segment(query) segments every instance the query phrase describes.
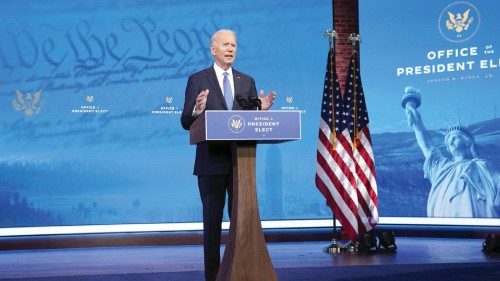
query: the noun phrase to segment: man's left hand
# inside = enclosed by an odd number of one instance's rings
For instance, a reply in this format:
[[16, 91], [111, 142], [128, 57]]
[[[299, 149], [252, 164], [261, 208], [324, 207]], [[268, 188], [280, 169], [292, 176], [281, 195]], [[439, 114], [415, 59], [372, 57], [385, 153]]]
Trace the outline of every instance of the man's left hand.
[[269, 110], [271, 107], [273, 105], [276, 94], [274, 91], [272, 91], [266, 95], [263, 90], [260, 90], [259, 94], [259, 98], [261, 101], [261, 106], [262, 110]]

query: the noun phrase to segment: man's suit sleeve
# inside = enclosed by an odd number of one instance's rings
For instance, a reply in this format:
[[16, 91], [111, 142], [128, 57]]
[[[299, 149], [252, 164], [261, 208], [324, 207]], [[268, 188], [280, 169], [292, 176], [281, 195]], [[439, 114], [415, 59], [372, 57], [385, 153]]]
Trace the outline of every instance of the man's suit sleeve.
[[190, 127], [196, 118], [192, 116], [193, 110], [195, 106], [197, 97], [200, 91], [199, 90], [196, 82], [192, 75], [190, 76], [187, 83], [185, 93], [185, 98], [183, 110], [181, 117], [181, 122], [182, 126], [185, 130], [189, 130]]

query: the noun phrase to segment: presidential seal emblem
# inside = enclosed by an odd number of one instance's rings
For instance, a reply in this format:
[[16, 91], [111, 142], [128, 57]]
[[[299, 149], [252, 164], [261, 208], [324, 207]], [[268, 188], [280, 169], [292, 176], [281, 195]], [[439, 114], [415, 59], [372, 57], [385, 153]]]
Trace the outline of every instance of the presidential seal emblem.
[[33, 94], [29, 93], [24, 94], [16, 89], [16, 98], [12, 102], [13, 109], [18, 112], [22, 112], [26, 116], [31, 116], [34, 114], [39, 114], [41, 110], [44, 105], [44, 103], [41, 98], [41, 89]]
[[234, 115], [230, 117], [228, 121], [228, 126], [231, 132], [235, 133], [239, 133], [243, 131], [245, 127], [245, 123], [244, 118], [238, 115]]
[[462, 42], [468, 40], [473, 37], [479, 28], [480, 24], [480, 14], [475, 6], [467, 2], [456, 2], [447, 6], [441, 13], [438, 22], [439, 33], [447, 40], [453, 42]]

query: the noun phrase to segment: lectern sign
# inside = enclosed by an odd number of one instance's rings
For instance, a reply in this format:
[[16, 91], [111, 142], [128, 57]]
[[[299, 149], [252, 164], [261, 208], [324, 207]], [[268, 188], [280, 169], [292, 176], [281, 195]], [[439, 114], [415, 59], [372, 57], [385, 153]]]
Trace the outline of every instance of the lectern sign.
[[300, 111], [214, 111], [206, 110], [205, 115], [206, 140], [288, 140], [301, 139], [301, 134]]

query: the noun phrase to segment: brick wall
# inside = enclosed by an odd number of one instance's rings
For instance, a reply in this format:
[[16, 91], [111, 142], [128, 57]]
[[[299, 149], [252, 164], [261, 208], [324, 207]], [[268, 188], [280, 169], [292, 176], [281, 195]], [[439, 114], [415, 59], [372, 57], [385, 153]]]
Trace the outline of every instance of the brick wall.
[[348, 42], [348, 38], [351, 33], [359, 34], [358, 0], [333, 0], [334, 22], [334, 28], [338, 35], [338, 39], [336, 41], [336, 56], [337, 72], [341, 86], [342, 92], [343, 93], [348, 65], [351, 54], [352, 46], [350, 42]]

